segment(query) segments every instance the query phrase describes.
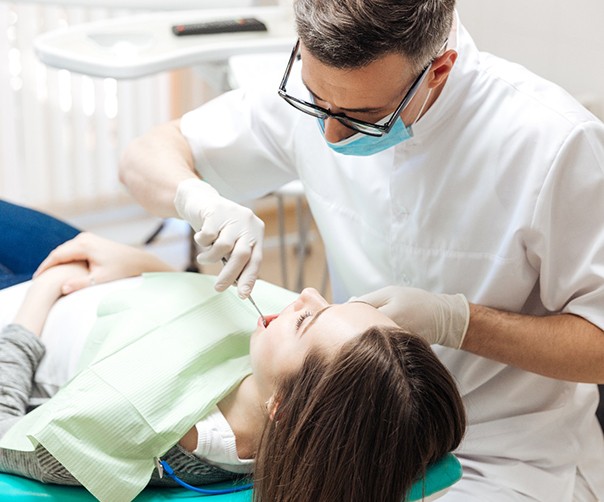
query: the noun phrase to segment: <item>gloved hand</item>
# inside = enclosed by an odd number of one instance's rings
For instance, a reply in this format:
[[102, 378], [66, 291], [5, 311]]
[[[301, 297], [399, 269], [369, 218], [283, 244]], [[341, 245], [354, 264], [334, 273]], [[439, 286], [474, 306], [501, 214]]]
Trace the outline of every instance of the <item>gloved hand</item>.
[[370, 304], [395, 321], [400, 327], [418, 335], [431, 344], [437, 344], [457, 349], [461, 347], [468, 327], [470, 316], [469, 303], [463, 294], [452, 295], [431, 293], [421, 289], [408, 287], [389, 286], [353, 299], [356, 301], [362, 301]]
[[262, 258], [262, 247], [264, 231], [264, 224], [250, 209], [235, 203], [219, 195], [217, 191], [206, 182], [196, 178], [186, 180], [179, 183], [174, 201], [175, 208], [180, 216], [189, 223], [196, 232], [194, 239], [201, 249], [196, 261], [202, 264], [216, 262], [224, 257], [229, 260], [218, 276], [215, 286], [216, 291], [222, 291], [237, 281], [238, 294], [243, 298], [249, 296], [257, 278]]

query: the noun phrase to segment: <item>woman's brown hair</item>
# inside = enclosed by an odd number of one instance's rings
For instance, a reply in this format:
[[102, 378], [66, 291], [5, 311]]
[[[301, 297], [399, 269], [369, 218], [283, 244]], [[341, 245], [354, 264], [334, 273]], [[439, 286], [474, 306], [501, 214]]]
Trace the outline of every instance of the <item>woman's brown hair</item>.
[[328, 359], [316, 352], [308, 355], [300, 372], [285, 379], [278, 386], [275, 415], [267, 423], [256, 459], [254, 500], [258, 502], [310, 502], [359, 501], [402, 502], [414, 482], [423, 478], [428, 466], [459, 445], [465, 430], [465, 411], [454, 380], [425, 341], [400, 329], [383, 327], [373, 327], [344, 346], [335, 357]]

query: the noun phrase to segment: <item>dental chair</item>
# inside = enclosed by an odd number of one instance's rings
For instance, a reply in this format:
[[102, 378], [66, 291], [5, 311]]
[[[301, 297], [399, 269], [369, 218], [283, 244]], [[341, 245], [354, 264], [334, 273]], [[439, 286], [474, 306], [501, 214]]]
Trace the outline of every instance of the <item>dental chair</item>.
[[[9, 500], [17, 502], [92, 502], [96, 500], [84, 487], [63, 486], [46, 484], [18, 476], [0, 473], [0, 500]], [[406, 501], [423, 501], [427, 502], [435, 500], [441, 496], [456, 482], [462, 477], [462, 466], [453, 454], [447, 454], [444, 458], [428, 469], [425, 479], [415, 483]], [[252, 488], [238, 492], [218, 495], [202, 495], [183, 488], [147, 488], [134, 500], [138, 502], [174, 502], [184, 500], [194, 500], [209, 497], [211, 501], [222, 502], [250, 502], [252, 498]], [[221, 489], [236, 486], [236, 484], [229, 482], [209, 486], [208, 488]]]

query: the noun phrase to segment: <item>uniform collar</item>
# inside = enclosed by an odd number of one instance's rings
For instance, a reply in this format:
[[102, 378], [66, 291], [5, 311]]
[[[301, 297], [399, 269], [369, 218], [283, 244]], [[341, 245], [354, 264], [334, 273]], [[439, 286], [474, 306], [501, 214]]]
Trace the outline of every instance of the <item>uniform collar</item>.
[[449, 35], [448, 49], [454, 49], [459, 54], [441, 93], [437, 99], [421, 118], [413, 127], [414, 139], [421, 141], [429, 133], [441, 126], [445, 126], [446, 119], [465, 99], [474, 79], [480, 53], [470, 35], [460, 21], [458, 12], [456, 10], [452, 29]]

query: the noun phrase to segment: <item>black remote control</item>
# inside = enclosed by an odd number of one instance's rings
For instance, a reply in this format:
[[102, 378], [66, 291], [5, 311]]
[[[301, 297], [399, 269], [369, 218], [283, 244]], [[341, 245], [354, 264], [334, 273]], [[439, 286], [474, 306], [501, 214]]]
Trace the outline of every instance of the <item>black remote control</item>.
[[177, 36], [212, 34], [261, 31], [267, 31], [266, 25], [262, 22], [255, 18], [234, 18], [222, 20], [185, 24], [180, 24], [172, 26], [172, 32]]

